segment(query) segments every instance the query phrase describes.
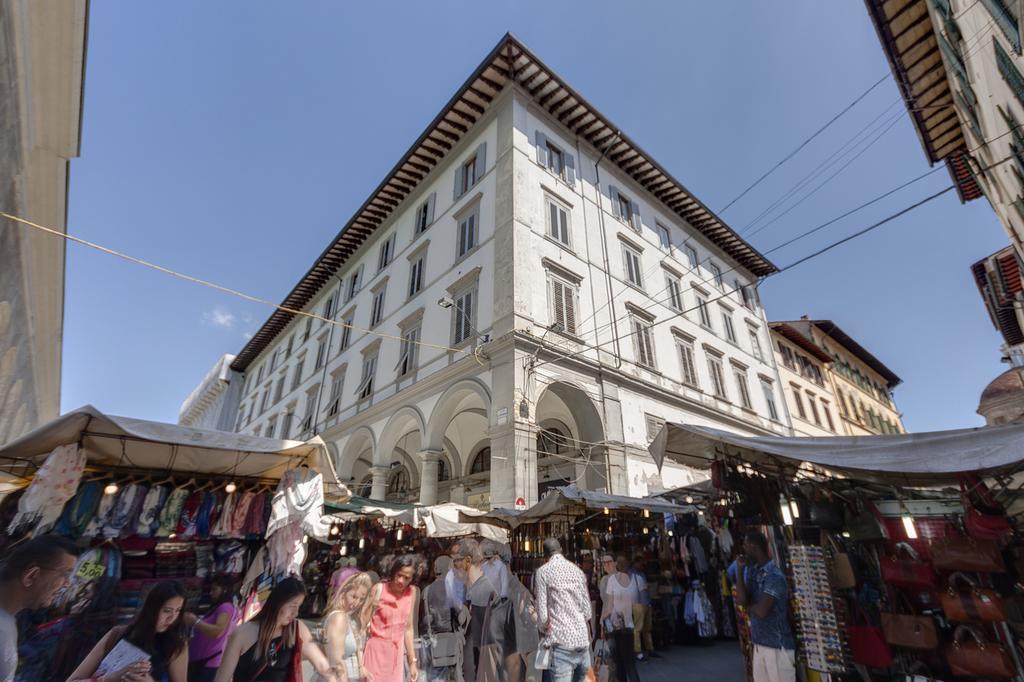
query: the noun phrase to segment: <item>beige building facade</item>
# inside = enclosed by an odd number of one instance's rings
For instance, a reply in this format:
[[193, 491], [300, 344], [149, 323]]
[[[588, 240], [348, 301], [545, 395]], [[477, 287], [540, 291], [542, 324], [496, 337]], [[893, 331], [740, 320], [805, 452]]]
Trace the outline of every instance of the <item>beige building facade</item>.
[[847, 434], [838, 418], [836, 397], [833, 392], [829, 366], [833, 359], [787, 322], [771, 322], [769, 325], [773, 350], [779, 370], [782, 390], [793, 426], [794, 436], [825, 437]]

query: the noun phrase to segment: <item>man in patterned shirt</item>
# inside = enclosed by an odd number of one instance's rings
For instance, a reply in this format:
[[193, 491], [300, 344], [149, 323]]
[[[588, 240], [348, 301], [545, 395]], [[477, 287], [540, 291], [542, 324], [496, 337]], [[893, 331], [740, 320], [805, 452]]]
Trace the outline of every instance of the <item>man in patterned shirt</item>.
[[786, 579], [780, 568], [770, 558], [767, 539], [763, 534], [751, 529], [744, 538], [743, 552], [736, 558], [736, 600], [749, 611], [751, 627], [751, 640], [754, 646], [753, 657], [753, 682], [795, 682], [795, 642], [788, 619], [788, 606], [789, 592]]
[[582, 571], [574, 564], [563, 557], [559, 541], [555, 538], [547, 538], [542, 545], [547, 562], [537, 570], [534, 576], [538, 625], [544, 636], [543, 646], [549, 646], [553, 649], [548, 673], [552, 682], [583, 682], [591, 665], [589, 644], [591, 640], [589, 625], [591, 609], [586, 579]]

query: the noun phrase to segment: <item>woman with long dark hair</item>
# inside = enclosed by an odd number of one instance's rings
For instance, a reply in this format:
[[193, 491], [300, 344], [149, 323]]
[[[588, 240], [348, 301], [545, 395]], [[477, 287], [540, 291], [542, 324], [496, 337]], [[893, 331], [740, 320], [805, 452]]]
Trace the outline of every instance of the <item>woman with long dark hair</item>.
[[214, 682], [296, 682], [302, 679], [302, 658], [308, 660], [318, 672], [330, 682], [334, 682], [336, 678], [325, 657], [314, 641], [307, 626], [298, 619], [299, 610], [306, 596], [305, 586], [299, 579], [285, 578], [273, 588], [266, 602], [253, 619], [239, 627], [230, 637]]
[[[367, 604], [362, 622], [367, 623], [369, 633], [363, 656], [362, 678], [371, 682], [417, 682], [418, 671], [413, 642], [415, 638], [413, 608], [418, 601], [418, 589], [412, 585], [417, 561], [414, 555], [402, 555], [394, 558], [389, 567], [389, 580], [374, 586]], [[404, 675], [403, 657], [408, 668], [408, 678]]]
[[95, 680], [96, 673], [107, 654], [123, 639], [148, 654], [150, 660], [132, 664], [120, 670], [108, 672], [100, 678], [106, 682], [187, 682], [187, 630], [182, 617], [187, 595], [182, 585], [175, 581], [164, 581], [153, 586], [132, 621], [124, 626], [115, 626], [95, 645], [85, 659], [71, 675], [69, 680]]
[[239, 613], [234, 601], [234, 581], [230, 576], [218, 575], [213, 578], [210, 590], [211, 606], [206, 615], [201, 618], [195, 614], [189, 612], [184, 615], [186, 625], [192, 629], [192, 637], [189, 648], [189, 682], [213, 682], [229, 637], [236, 627]]

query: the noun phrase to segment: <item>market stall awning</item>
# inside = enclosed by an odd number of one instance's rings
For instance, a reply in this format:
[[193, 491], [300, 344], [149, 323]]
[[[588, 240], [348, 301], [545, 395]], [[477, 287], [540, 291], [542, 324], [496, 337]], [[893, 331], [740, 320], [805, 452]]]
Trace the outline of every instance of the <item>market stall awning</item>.
[[[322, 456], [325, 444], [318, 437], [306, 442], [270, 439], [240, 434], [208, 430], [105, 414], [89, 405], [67, 413], [0, 447], [0, 470], [30, 466], [30, 471], [41, 464], [52, 450], [58, 446], [79, 442], [87, 452], [89, 465], [211, 475], [231, 475], [243, 478], [278, 479], [287, 469], [306, 464], [317, 469], [328, 459]], [[324, 471], [327, 482], [336, 480], [332, 473]]]
[[708, 469], [718, 454], [736, 456], [754, 465], [772, 458], [780, 458], [794, 463], [807, 462], [846, 476], [871, 481], [925, 486], [956, 482], [957, 475], [968, 472], [984, 475], [1009, 474], [1021, 469], [1024, 458], [1024, 425], [994, 426], [924, 433], [871, 436], [814, 438], [802, 437], [742, 436], [713, 428], [667, 422], [648, 448], [659, 468], [666, 458], [699, 469]]
[[374, 500], [353, 495], [348, 502], [340, 504], [329, 503], [325, 505], [328, 513], [337, 515], [340, 520], [348, 520], [353, 515], [383, 517], [398, 523], [404, 523], [414, 527], [426, 529], [428, 537], [437, 538], [446, 538], [472, 536], [480, 536], [507, 543], [507, 532], [488, 524], [476, 521], [474, 517], [483, 513], [470, 507], [449, 502], [436, 505], [418, 505]]
[[483, 523], [489, 523], [515, 529], [519, 525], [537, 522], [558, 514], [568, 514], [577, 511], [593, 510], [600, 511], [606, 508], [610, 511], [620, 511], [624, 510], [641, 511], [645, 510], [655, 513], [684, 513], [696, 511], [696, 507], [679, 505], [655, 498], [636, 498], [581, 489], [574, 485], [556, 488], [536, 504], [525, 510], [495, 509], [489, 512], [477, 515], [461, 515], [464, 521], [473, 520]]
[[353, 495], [347, 502], [339, 503], [327, 502], [324, 509], [330, 514], [350, 514], [364, 516], [386, 517], [395, 521], [412, 525], [416, 524], [415, 510], [418, 505], [385, 501], [381, 501]]

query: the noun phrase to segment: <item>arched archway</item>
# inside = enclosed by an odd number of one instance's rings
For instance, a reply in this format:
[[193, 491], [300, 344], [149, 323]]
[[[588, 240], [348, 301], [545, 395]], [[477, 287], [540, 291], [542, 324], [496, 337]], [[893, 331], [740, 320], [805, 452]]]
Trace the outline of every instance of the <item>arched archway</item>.
[[443, 393], [431, 413], [427, 426], [427, 436], [424, 444], [427, 449], [439, 450], [443, 448], [446, 435], [453, 421], [461, 414], [468, 412], [482, 415], [485, 425], [489, 422], [488, 416], [491, 408], [491, 398], [487, 387], [474, 377], [457, 381]]
[[[422, 448], [423, 436], [426, 431], [426, 423], [423, 415], [418, 407], [406, 405], [395, 411], [389, 419], [381, 433], [377, 455], [376, 465], [386, 466], [390, 464], [393, 458], [391, 456], [395, 448], [401, 445], [406, 452], [413, 456]], [[415, 439], [415, 443], [409, 442]]]
[[608, 476], [605, 452], [605, 430], [599, 410], [587, 392], [579, 386], [565, 381], [555, 381], [545, 387], [537, 401], [536, 421], [539, 426], [537, 439], [538, 487], [541, 494], [547, 489], [572, 482], [584, 488], [608, 490]]
[[343, 482], [350, 480], [355, 473], [355, 464], [360, 457], [367, 459], [368, 452], [368, 461], [372, 462], [376, 461], [376, 438], [372, 430], [367, 426], [360, 426], [345, 438], [335, 442], [334, 450], [339, 453], [335, 463], [337, 474]]

